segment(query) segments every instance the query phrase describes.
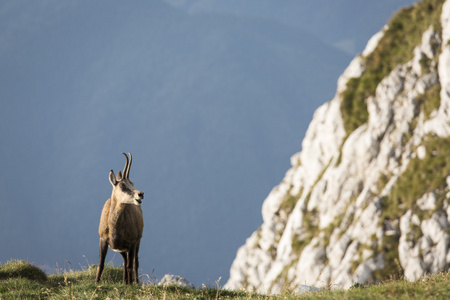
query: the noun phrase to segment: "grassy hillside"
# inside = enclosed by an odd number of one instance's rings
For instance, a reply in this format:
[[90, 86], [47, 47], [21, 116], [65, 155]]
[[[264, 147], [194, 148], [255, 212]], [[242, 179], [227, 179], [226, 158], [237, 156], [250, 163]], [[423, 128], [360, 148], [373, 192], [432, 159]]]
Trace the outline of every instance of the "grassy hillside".
[[397, 299], [408, 298], [424, 299], [431, 297], [442, 299], [450, 299], [450, 276], [447, 272], [412, 283], [401, 280], [397, 281], [391, 281], [378, 285], [355, 286], [348, 290], [325, 290], [313, 293], [308, 293], [298, 296], [287, 293], [279, 296], [267, 296], [249, 292], [220, 290], [216, 287], [205, 287], [198, 289], [194, 289], [177, 286], [134, 285], [125, 285], [121, 283], [122, 269], [110, 266], [106, 268], [102, 277], [103, 281], [99, 284], [94, 283], [94, 279], [96, 270], [94, 266], [82, 271], [68, 271], [58, 274], [48, 276], [37, 267], [27, 262], [12, 260], [0, 267], [0, 299], [33, 298], [38, 299], [47, 298], [56, 299], [60, 298], [69, 299], [102, 299], [106, 298], [113, 299], [311, 299], [332, 299], [341, 298], [346, 299], [350, 298], [367, 299], [393, 298]]

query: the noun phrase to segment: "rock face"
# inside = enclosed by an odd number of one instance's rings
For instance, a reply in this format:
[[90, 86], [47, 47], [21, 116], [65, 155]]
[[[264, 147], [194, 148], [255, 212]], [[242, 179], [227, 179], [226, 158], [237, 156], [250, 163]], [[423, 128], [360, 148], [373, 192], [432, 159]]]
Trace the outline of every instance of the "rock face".
[[271, 191], [262, 207], [263, 224], [238, 251], [230, 271], [230, 279], [224, 287], [230, 289], [247, 289], [265, 293], [279, 293], [286, 289], [295, 290], [305, 284], [320, 287], [334, 286], [348, 288], [356, 283], [372, 282], [403, 276], [413, 281], [425, 275], [448, 269], [450, 265], [450, 75], [450, 1], [424, 0], [396, 14], [386, 27], [370, 40], [364, 52], [353, 60], [339, 79], [336, 96], [317, 109], [302, 144], [302, 151], [291, 158], [291, 166], [282, 182]]

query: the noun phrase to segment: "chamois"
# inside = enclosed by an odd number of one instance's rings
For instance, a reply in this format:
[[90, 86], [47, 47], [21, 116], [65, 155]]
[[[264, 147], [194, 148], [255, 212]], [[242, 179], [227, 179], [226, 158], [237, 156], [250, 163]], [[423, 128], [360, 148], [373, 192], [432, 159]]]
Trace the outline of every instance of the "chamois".
[[109, 174], [109, 180], [112, 185], [112, 195], [103, 206], [99, 228], [100, 241], [99, 262], [95, 281], [99, 283], [103, 269], [108, 247], [117, 252], [120, 252], [124, 260], [123, 275], [123, 281], [128, 284], [134, 282], [139, 284], [138, 273], [139, 263], [138, 256], [139, 248], [143, 230], [143, 216], [141, 206], [142, 200], [144, 196], [143, 192], [134, 188], [134, 184], [129, 178], [130, 169], [132, 161], [132, 153], [124, 154], [126, 158], [126, 163], [122, 174], [119, 170], [116, 177], [112, 169]]

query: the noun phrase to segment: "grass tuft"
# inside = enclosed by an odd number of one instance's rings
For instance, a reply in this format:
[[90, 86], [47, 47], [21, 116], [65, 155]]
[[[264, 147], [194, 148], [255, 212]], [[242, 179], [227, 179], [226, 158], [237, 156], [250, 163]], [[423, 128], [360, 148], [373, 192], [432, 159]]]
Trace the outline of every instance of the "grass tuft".
[[43, 282], [47, 281], [47, 276], [42, 270], [35, 266], [25, 261], [21, 260], [10, 260], [5, 264], [0, 266], [0, 280], [11, 278], [20, 278]]

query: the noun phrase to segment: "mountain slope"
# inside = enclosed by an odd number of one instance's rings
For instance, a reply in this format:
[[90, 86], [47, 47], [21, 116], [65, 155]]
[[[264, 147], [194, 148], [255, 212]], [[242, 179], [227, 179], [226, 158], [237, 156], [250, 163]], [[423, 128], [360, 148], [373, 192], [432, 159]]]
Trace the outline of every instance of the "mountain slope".
[[263, 204], [262, 212], [264, 223], [239, 250], [230, 271], [230, 278], [225, 287], [256, 289], [261, 292], [278, 293], [287, 288], [294, 289], [301, 284], [320, 286], [336, 285], [346, 289], [356, 283], [381, 280], [403, 275], [412, 281], [428, 273], [436, 273], [449, 267], [450, 261], [449, 206], [450, 174], [450, 95], [450, 43], [450, 1], [424, 0], [397, 13], [385, 28], [371, 39], [362, 55], [355, 58], [339, 79], [336, 96], [316, 111], [302, 144], [302, 151], [291, 158], [292, 166], [281, 183], [273, 189]]

